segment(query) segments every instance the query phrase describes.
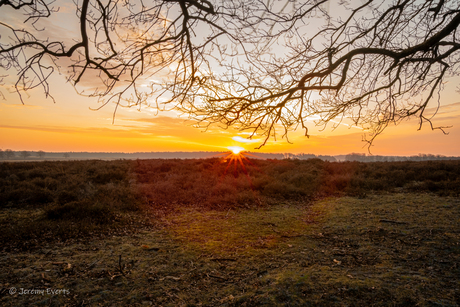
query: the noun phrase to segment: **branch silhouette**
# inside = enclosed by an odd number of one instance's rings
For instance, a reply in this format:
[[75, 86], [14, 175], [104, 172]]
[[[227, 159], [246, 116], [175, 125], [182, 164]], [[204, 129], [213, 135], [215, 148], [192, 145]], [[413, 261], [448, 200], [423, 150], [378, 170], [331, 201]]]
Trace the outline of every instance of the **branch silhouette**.
[[308, 134], [308, 127], [334, 125], [344, 120], [369, 132], [368, 145], [390, 124], [397, 124], [407, 118], [418, 117], [420, 129], [427, 122], [432, 129], [446, 129], [434, 125], [425, 111], [432, 101], [439, 104], [440, 93], [446, 80], [458, 74], [460, 9], [457, 1], [437, 0], [414, 1], [404, 0], [363, 1], [352, 4], [341, 3], [337, 8], [340, 18], [328, 11], [328, 0], [295, 1], [283, 3], [264, 0], [243, 1], [173, 0], [156, 0], [147, 4], [141, 1], [120, 2], [113, 0], [79, 0], [74, 3], [78, 36], [56, 37], [46, 30], [54, 16], [64, 13], [51, 2], [0, 0], [0, 10], [9, 9], [24, 16], [27, 27], [0, 22], [0, 68], [6, 72], [3, 83], [17, 72], [14, 86], [19, 95], [37, 87], [42, 87], [46, 95], [51, 97], [50, 76], [57, 71], [64, 73], [82, 95], [98, 98], [102, 107], [110, 103], [123, 107], [142, 106], [176, 109], [197, 120], [199, 125], [206, 128], [216, 124], [223, 128], [232, 127], [266, 137], [260, 146], [279, 135], [287, 138], [290, 132], [300, 127]]

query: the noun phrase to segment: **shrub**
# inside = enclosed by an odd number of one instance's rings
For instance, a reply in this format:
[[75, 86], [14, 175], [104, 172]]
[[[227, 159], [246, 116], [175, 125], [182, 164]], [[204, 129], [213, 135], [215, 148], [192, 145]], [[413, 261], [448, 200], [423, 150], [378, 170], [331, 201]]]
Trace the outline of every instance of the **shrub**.
[[90, 201], [86, 200], [87, 201], [75, 201], [61, 205], [62, 204], [55, 204], [51, 205], [45, 209], [45, 214], [48, 219], [53, 220], [67, 220], [80, 221], [85, 220], [92, 223], [101, 224], [105, 224], [113, 221], [115, 217], [114, 213], [106, 206], [98, 202], [94, 203]]
[[[87, 235], [109, 233], [116, 230], [120, 227], [130, 227], [132, 220], [131, 212], [138, 211], [143, 207], [141, 199], [135, 186], [130, 184], [132, 177], [130, 170], [132, 161], [68, 161], [64, 162], [32, 162], [4, 163], [0, 164], [0, 174], [4, 177], [0, 182], [0, 206], [12, 208], [14, 212], [34, 212], [29, 219], [26, 214], [24, 219], [9, 220], [0, 235], [0, 244], [7, 246], [14, 246], [33, 237], [34, 244], [40, 244], [43, 240], [54, 239], [63, 240], [73, 238], [82, 238]], [[32, 248], [31, 243], [22, 247], [27, 248]], [[3, 225], [6, 220], [0, 220]]]
[[0, 163], [0, 206], [23, 210], [42, 208], [44, 213], [41, 217], [32, 221], [17, 223], [8, 221], [6, 230], [0, 236], [0, 243], [10, 243], [26, 233], [25, 229], [36, 227], [38, 233], [46, 233], [67, 238], [73, 238], [96, 231], [109, 232], [120, 225], [129, 225], [130, 213], [141, 212], [148, 203], [151, 209], [167, 212], [185, 206], [226, 210], [230, 208], [278, 204], [285, 201], [300, 202], [331, 195], [345, 195], [362, 196], [371, 191], [403, 191], [432, 192], [442, 195], [460, 196], [460, 161], [384, 162], [325, 162], [318, 159], [302, 160], [244, 160], [244, 167], [239, 164], [230, 164], [218, 158], [179, 160], [93, 161], [35, 162]]

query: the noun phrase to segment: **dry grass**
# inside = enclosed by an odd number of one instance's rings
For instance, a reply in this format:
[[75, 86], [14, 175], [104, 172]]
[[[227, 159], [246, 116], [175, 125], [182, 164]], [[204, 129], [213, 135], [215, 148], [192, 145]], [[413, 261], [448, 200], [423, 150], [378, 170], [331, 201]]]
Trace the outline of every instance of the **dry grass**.
[[[32, 305], [62, 306], [67, 305], [138, 306], [142, 305], [171, 306], [368, 306], [457, 306], [460, 302], [459, 290], [460, 230], [460, 201], [456, 198], [440, 197], [427, 194], [387, 194], [360, 199], [351, 197], [326, 199], [304, 208], [284, 204], [279, 210], [264, 209], [260, 210], [246, 209], [227, 213], [221, 212], [190, 212], [173, 217], [160, 229], [74, 244], [48, 244], [39, 250], [6, 254], [1, 259], [2, 272], [0, 278], [2, 288], [58, 288], [69, 289], [70, 295], [41, 296], [4, 294], [0, 302], [5, 306]], [[191, 221], [192, 228], [187, 232], [182, 224]], [[259, 240], [271, 236], [274, 240], [269, 243]], [[238, 244], [237, 233], [245, 232]], [[209, 240], [202, 239], [200, 235], [207, 235]], [[294, 227], [282, 227], [283, 222]]]
[[308, 207], [296, 205], [281, 205], [272, 207], [255, 209], [243, 209], [223, 211], [210, 210], [202, 212], [191, 209], [187, 209], [166, 217], [163, 222], [177, 239], [190, 248], [217, 255], [221, 257], [230, 257], [235, 254], [255, 254], [262, 253], [265, 249], [273, 247], [289, 238], [300, 236], [308, 232], [309, 224], [314, 222], [308, 212]]

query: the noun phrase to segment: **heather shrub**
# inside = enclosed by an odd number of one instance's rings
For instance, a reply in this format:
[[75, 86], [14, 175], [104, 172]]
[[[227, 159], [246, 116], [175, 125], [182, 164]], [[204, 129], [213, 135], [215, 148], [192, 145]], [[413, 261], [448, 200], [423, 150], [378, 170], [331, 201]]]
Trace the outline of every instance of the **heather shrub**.
[[90, 223], [100, 224], [104, 224], [113, 221], [114, 217], [113, 211], [102, 203], [97, 202], [95, 203], [88, 200], [84, 201], [76, 201], [64, 204], [65, 205], [55, 204], [48, 206], [45, 210], [45, 214], [48, 219], [53, 220], [65, 220], [80, 221], [85, 220]]
[[1, 220], [0, 244], [18, 242], [31, 235], [37, 243], [44, 238], [69, 239], [97, 233], [109, 233], [120, 227], [129, 227], [131, 217], [147, 207], [166, 213], [188, 205], [197, 208], [227, 210], [231, 208], [272, 205], [288, 202], [306, 202], [319, 197], [349, 195], [361, 197], [371, 193], [390, 192], [427, 192], [458, 197], [460, 193], [460, 161], [384, 162], [325, 162], [318, 159], [304, 160], [267, 160], [245, 159], [244, 165], [220, 158], [180, 160], [92, 161], [37, 162], [0, 163], [0, 209], [8, 207], [9, 211], [20, 210], [35, 212], [30, 219], [15, 223], [5, 219]]
[[390, 192], [398, 190], [434, 192], [440, 194], [446, 194], [446, 190], [456, 193], [456, 187], [453, 183], [460, 175], [459, 161], [419, 162], [375, 162], [371, 163], [355, 162], [325, 162], [318, 159], [302, 160], [244, 160], [244, 168], [238, 164], [230, 164], [222, 159], [213, 158], [200, 160], [139, 160], [135, 169], [138, 182], [142, 183], [142, 193], [153, 203], [165, 205], [190, 205], [206, 207], [239, 206], [255, 204], [275, 204], [285, 200], [296, 201], [303, 201], [330, 195], [363, 195], [367, 193], [385, 191]]
[[[132, 161], [67, 161], [63, 162], [34, 162], [0, 163], [0, 170], [3, 180], [0, 181], [0, 207], [8, 207], [14, 212], [34, 212], [30, 219], [7, 222], [0, 220], [4, 231], [0, 233], [0, 244], [17, 244], [25, 239], [38, 243], [44, 240], [61, 240], [80, 237], [97, 233], [109, 233], [124, 225], [131, 225], [131, 212], [139, 211], [143, 204], [137, 190], [131, 184], [132, 177], [130, 171]], [[30, 244], [23, 248], [30, 248]]]
[[302, 190], [299, 188], [289, 183], [281, 181], [275, 180], [266, 184], [263, 190], [262, 194], [265, 196], [283, 199], [290, 199], [292, 198], [297, 199], [302, 194]]
[[321, 184], [320, 189], [325, 195], [332, 195], [337, 193], [343, 191], [349, 186], [351, 178], [350, 174], [347, 173], [343, 174], [338, 173], [334, 173], [334, 174], [327, 176], [325, 176]]
[[12, 186], [7, 184], [8, 188], [4, 187], [1, 192], [0, 201], [0, 206], [2, 207], [7, 206], [11, 207], [20, 206], [34, 206], [34, 207], [49, 203], [53, 201], [53, 192], [48, 189], [40, 187], [35, 186], [30, 182], [21, 182]]
[[60, 191], [56, 193], [56, 202], [60, 204], [63, 204], [68, 203], [73, 201], [77, 201], [79, 198], [79, 196], [76, 190], [74, 189], [70, 189], [72, 190], [60, 190]]

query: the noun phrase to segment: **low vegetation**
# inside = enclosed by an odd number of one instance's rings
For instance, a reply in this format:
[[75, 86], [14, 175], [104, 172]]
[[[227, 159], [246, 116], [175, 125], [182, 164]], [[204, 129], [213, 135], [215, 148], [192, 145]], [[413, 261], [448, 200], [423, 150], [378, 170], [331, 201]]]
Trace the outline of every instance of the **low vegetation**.
[[402, 191], [413, 192], [432, 192], [441, 195], [460, 196], [460, 160], [448, 161], [400, 162], [377, 162], [371, 163], [349, 162], [326, 162], [319, 159], [301, 160], [244, 160], [244, 167], [239, 164], [215, 158], [199, 160], [136, 160], [134, 169], [141, 192], [155, 208], [168, 210], [188, 206], [225, 210], [230, 208], [278, 204], [281, 201], [309, 202], [315, 199], [331, 196], [364, 196], [369, 193]]
[[[82, 161], [0, 163], [0, 241], [2, 248], [0, 282], [0, 303], [6, 306], [30, 305], [57, 306], [125, 306], [145, 305], [168, 306], [309, 306], [456, 306], [460, 304], [459, 276], [460, 244], [460, 161], [386, 162], [365, 163], [355, 162], [326, 162], [319, 160], [243, 160], [244, 166], [230, 159], [213, 158], [193, 160]], [[70, 293], [63, 295], [9, 295], [11, 287], [30, 289], [68, 289]]]
[[12, 248], [29, 250], [45, 242], [58, 242], [73, 239], [84, 239], [89, 236], [109, 234], [115, 232], [124, 231], [133, 223], [133, 219], [142, 206], [140, 199], [135, 193], [135, 179], [129, 172], [131, 162], [123, 161], [108, 162], [104, 161], [72, 161], [67, 162], [36, 162], [0, 163], [0, 223], [2, 230], [0, 237], [0, 243], [5, 251]]

